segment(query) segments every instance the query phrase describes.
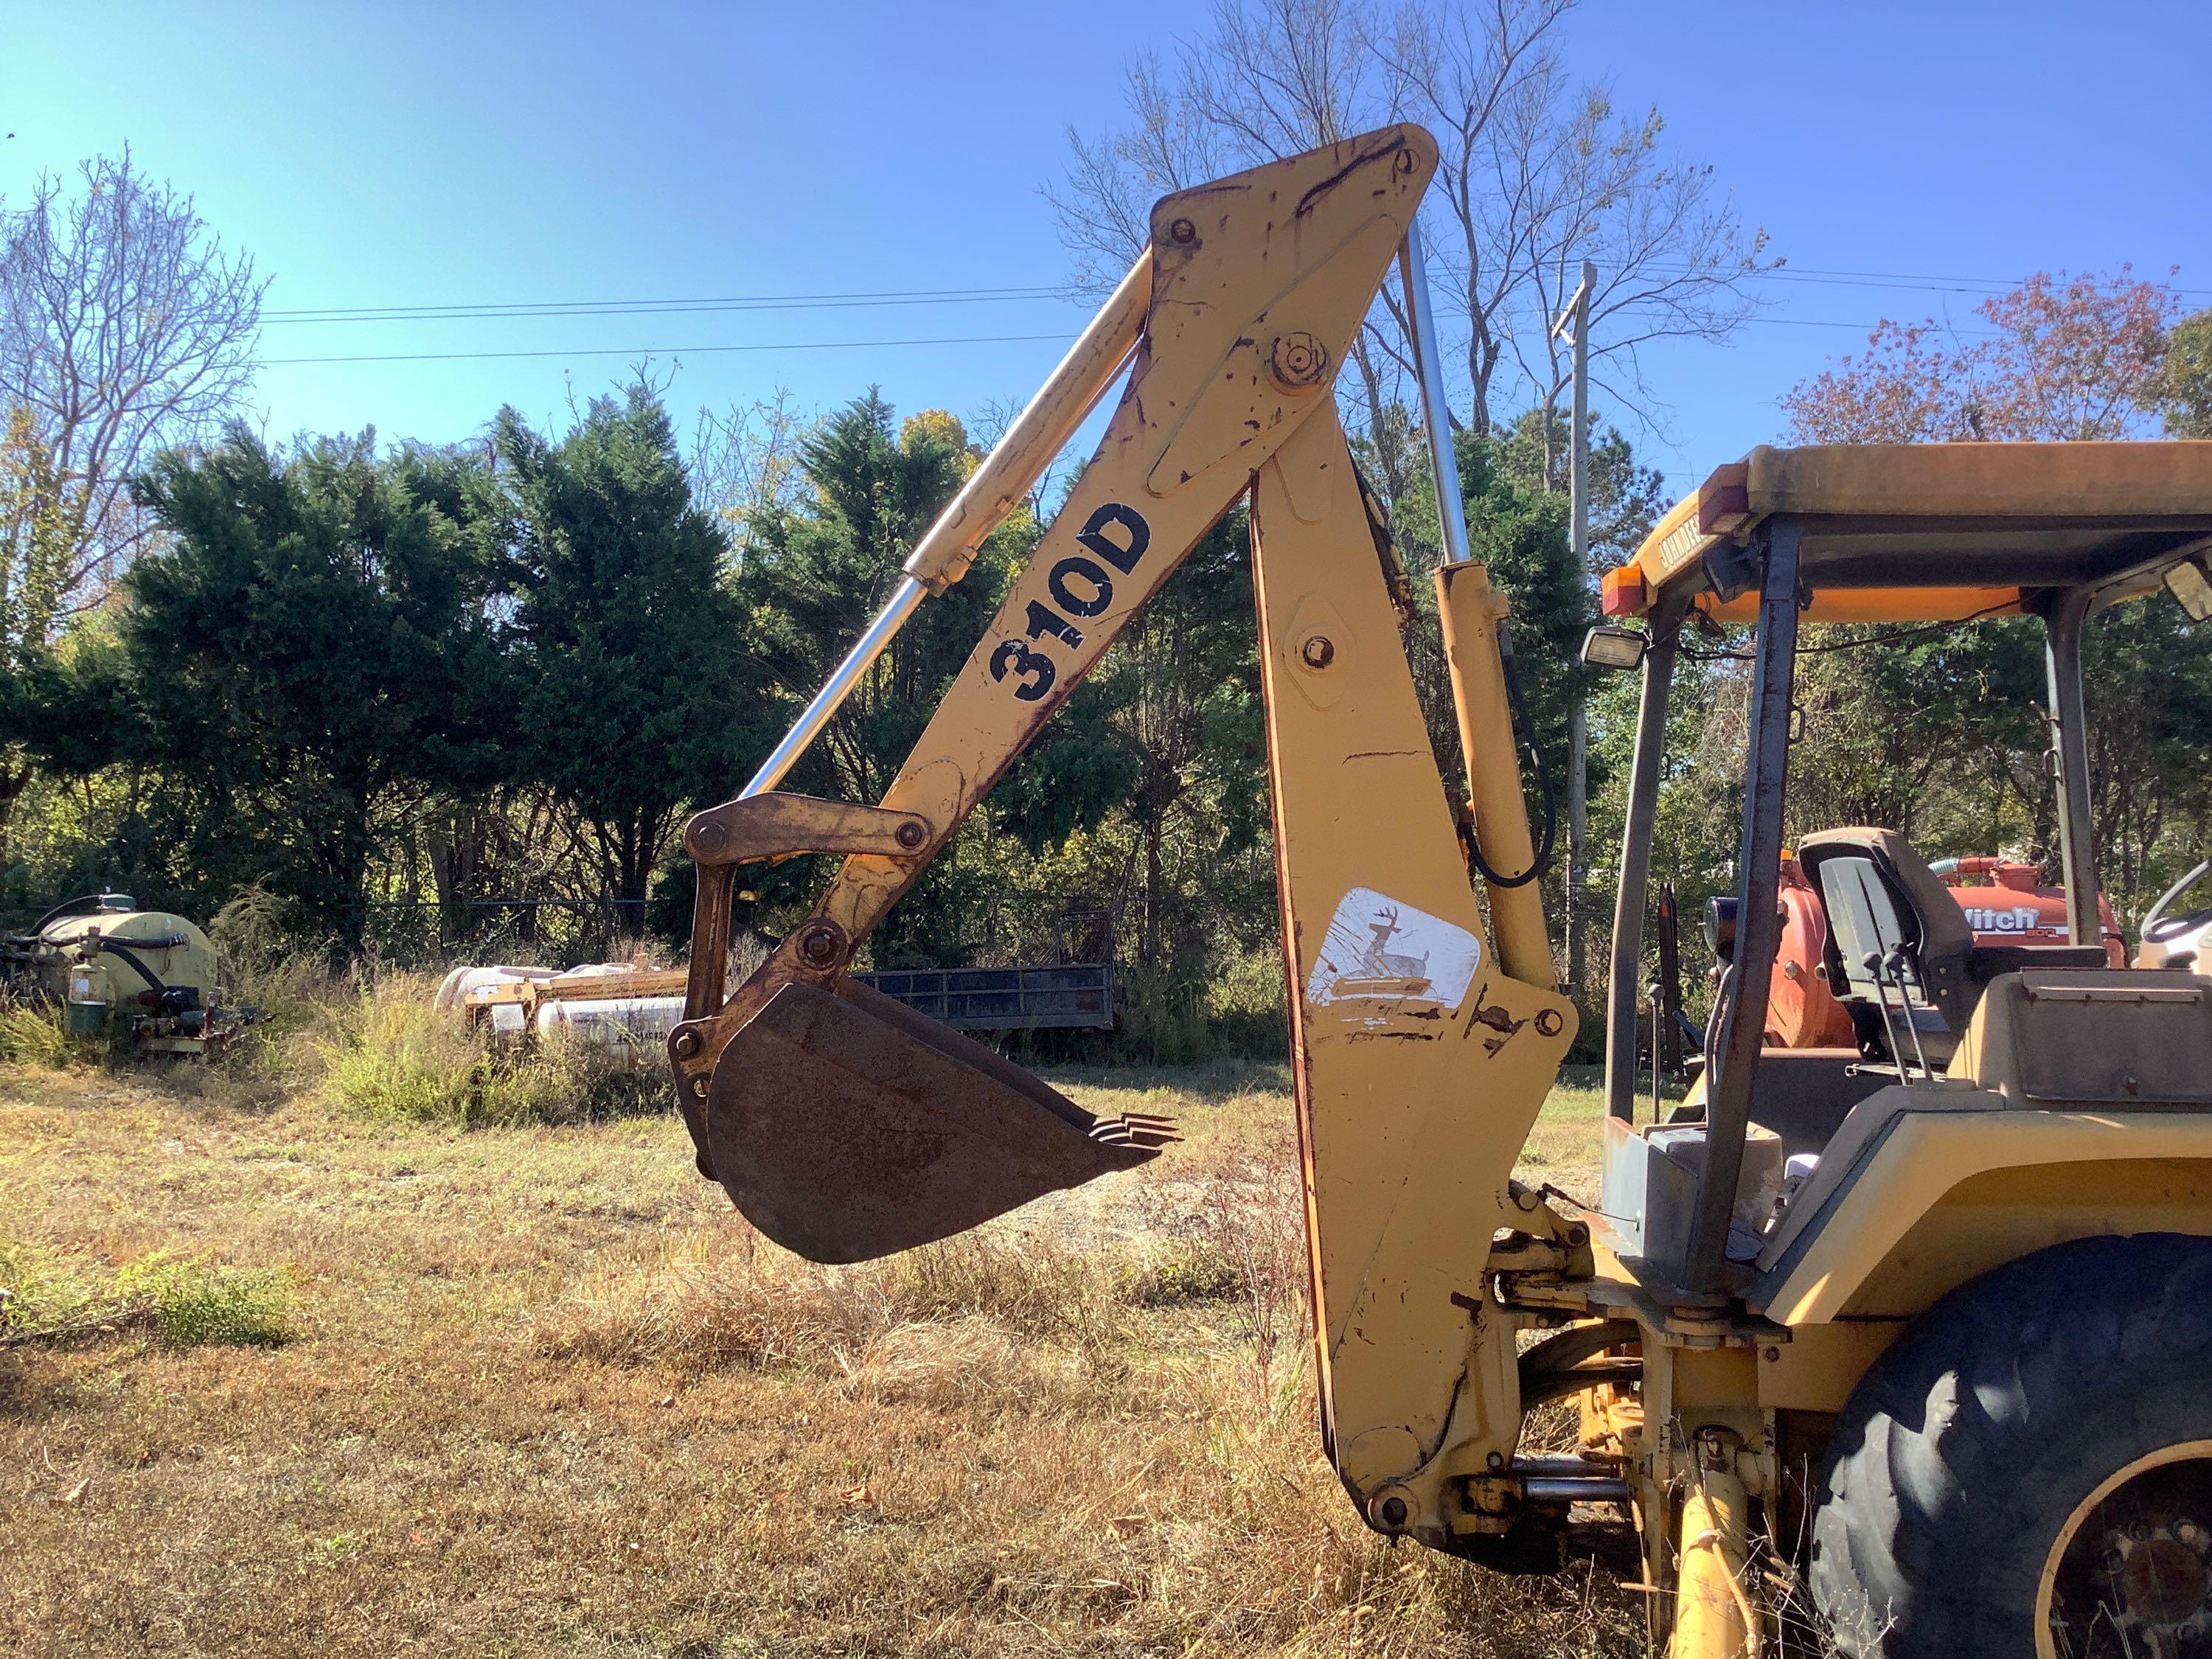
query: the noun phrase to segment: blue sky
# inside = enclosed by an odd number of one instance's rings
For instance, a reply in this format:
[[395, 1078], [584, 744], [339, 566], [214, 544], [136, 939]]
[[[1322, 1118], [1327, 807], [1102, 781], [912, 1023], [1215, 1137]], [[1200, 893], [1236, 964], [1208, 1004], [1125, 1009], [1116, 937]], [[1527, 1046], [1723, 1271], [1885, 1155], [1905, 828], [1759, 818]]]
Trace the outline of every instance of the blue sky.
[[[270, 310], [1053, 288], [1069, 270], [1039, 186], [1059, 171], [1069, 124], [1096, 132], [1117, 120], [1125, 65], [1200, 27], [1202, 9], [1187, 3], [746, 4], [106, 4], [95, 9], [0, 0], [0, 196], [19, 201], [35, 174], [129, 143], [146, 167], [193, 191], [207, 220], [273, 275]], [[2196, 303], [2212, 303], [2211, 8], [2197, 0], [2108, 0], [2103, 4], [1586, 0], [1566, 34], [1573, 64], [1628, 108], [1657, 105], [1681, 154], [1709, 162], [1796, 275], [1763, 286], [1771, 307], [1731, 347], [1672, 346], [1646, 361], [1669, 414], [1641, 443], [1677, 488], [1778, 430], [1775, 398], [1885, 316], [1967, 315], [1978, 295], [1945, 278], [2010, 280], [2037, 268], [2180, 270]], [[272, 434], [374, 426], [385, 435], [447, 442], [478, 430], [501, 402], [550, 422], [651, 346], [678, 374], [669, 398], [679, 410], [789, 391], [803, 408], [829, 408], [877, 382], [902, 410], [1024, 398], [1082, 320], [1077, 307], [1051, 297], [677, 314], [269, 324], [269, 359], [528, 352], [544, 356], [355, 362], [270, 361], [255, 397]]]

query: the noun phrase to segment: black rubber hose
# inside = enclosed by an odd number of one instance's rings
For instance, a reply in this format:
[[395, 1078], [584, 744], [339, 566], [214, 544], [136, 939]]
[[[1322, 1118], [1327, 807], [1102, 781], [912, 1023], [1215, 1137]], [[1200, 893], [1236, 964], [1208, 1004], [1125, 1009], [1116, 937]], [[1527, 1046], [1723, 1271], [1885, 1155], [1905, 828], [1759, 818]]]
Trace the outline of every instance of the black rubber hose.
[[1469, 856], [1485, 881], [1492, 886], [1508, 889], [1521, 887], [1537, 878], [1548, 867], [1555, 846], [1558, 821], [1557, 799], [1550, 771], [1535, 738], [1534, 722], [1528, 708], [1504, 623], [1500, 623], [1498, 633], [1502, 668], [1516, 732], [1528, 750], [1543, 805], [1544, 830], [1528, 870], [1510, 877], [1493, 871], [1481, 855], [1478, 836], [1468, 840]]
[[[98, 943], [101, 951], [116, 956], [139, 975], [155, 993], [166, 994], [169, 989], [136, 953], [114, 940], [103, 938]], [[142, 944], [155, 944], [150, 941], [138, 941]]]
[[80, 906], [90, 902], [96, 902], [103, 896], [98, 892], [73, 897], [57, 905], [40, 917], [28, 931], [30, 936], [38, 936], [49, 923], [65, 915]]

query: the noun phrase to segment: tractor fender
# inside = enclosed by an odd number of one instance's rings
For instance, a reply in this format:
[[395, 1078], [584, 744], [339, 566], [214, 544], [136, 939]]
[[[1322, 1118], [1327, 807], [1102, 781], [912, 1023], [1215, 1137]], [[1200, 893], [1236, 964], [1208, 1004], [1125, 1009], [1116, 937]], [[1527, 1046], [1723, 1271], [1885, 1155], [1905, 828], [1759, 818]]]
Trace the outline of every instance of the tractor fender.
[[2212, 1111], [2021, 1109], [1993, 1091], [1938, 1085], [1887, 1090], [1862, 1103], [1837, 1138], [1760, 1257], [1746, 1301], [1772, 1320], [1789, 1327], [1911, 1318], [1955, 1286], [2003, 1263], [2073, 1238], [2153, 1232], [2212, 1235]]

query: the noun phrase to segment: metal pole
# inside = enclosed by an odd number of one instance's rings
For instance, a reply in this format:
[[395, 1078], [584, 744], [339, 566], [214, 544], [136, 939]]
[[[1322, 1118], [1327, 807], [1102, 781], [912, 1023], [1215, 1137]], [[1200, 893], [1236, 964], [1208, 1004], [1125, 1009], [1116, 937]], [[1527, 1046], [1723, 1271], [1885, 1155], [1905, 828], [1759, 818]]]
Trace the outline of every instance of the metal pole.
[[2084, 626], [2090, 607], [2090, 593], [2083, 587], [2064, 592], [2045, 615], [2047, 680], [2051, 707], [2052, 751], [2057, 765], [2063, 879], [2067, 896], [2069, 945], [2102, 945], [2090, 797], [2081, 651]]
[[1594, 263], [1586, 259], [1583, 264], [1581, 283], [1572, 300], [1572, 432], [1571, 435], [1571, 482], [1573, 552], [1584, 576], [1588, 576], [1589, 516], [1588, 472], [1588, 336], [1589, 307], [1597, 273]]
[[[1654, 618], [1643, 665], [1643, 680], [1623, 835], [1609, 969], [1605, 1085], [1607, 1111], [1624, 1121], [1632, 1121], [1635, 1096], [1638, 1003], [1651, 839], [1682, 607], [1669, 604]], [[1657, 1066], [1656, 1030], [1655, 1026], [1654, 1066]]]
[[[1577, 678], [1570, 708], [1567, 855], [1564, 883], [1568, 977], [1571, 986], [1583, 981], [1587, 929], [1582, 893], [1587, 871], [1588, 778], [1587, 693]], [[1578, 579], [1587, 586], [1591, 577], [1589, 554], [1588, 404], [1588, 328], [1589, 305], [1596, 275], [1593, 261], [1583, 260], [1581, 283], [1568, 308], [1572, 327], [1572, 381], [1570, 466], [1571, 549]]]
[[1464, 516], [1464, 506], [1453, 447], [1436, 325], [1425, 271], [1419, 222], [1410, 222], [1400, 254], [1413, 339], [1424, 422], [1437, 490], [1444, 563], [1453, 565], [1468, 562], [1471, 556]]
[[1754, 701], [1747, 759], [1747, 787], [1739, 856], [1739, 901], [1733, 994], [1708, 1063], [1705, 1162], [1699, 1176], [1687, 1267], [1688, 1290], [1717, 1293], [1727, 1289], [1726, 1248], [1763, 1038], [1770, 984], [1779, 942], [1778, 886], [1798, 613], [1799, 525], [1790, 520], [1771, 520], [1761, 532], [1765, 565], [1755, 653]]

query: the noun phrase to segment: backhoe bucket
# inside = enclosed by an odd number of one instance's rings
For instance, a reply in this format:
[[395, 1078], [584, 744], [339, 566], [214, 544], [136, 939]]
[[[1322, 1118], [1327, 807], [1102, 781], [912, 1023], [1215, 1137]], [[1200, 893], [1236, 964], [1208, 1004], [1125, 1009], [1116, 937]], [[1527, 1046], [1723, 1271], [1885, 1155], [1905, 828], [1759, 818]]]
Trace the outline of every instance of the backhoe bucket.
[[1096, 1116], [984, 1047], [877, 992], [845, 980], [830, 990], [787, 982], [730, 1042], [715, 1065], [708, 1099], [708, 1134], [715, 1174], [741, 1212], [774, 1241], [815, 1261], [836, 1264], [872, 1259], [957, 1234], [1041, 1195], [1146, 1161], [1176, 1134], [1163, 1118]]

